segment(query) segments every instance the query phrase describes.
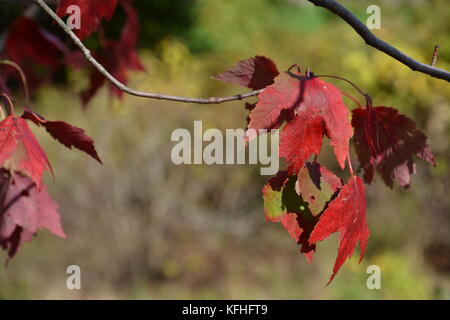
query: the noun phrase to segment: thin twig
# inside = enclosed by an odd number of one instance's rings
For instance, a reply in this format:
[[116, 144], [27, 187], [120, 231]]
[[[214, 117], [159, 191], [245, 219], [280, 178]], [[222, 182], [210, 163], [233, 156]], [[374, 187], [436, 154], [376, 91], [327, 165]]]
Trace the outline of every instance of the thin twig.
[[438, 45], [440, 44], [436, 44], [434, 48], [431, 64], [431, 66], [435, 67], [435, 66], [437, 62], [438, 55], [440, 46]]
[[0, 114], [2, 118], [3, 121], [5, 118], [5, 114], [4, 109], [6, 109], [4, 105], [2, 104], [0, 104]]
[[353, 169], [350, 156], [349, 152], [347, 152], [347, 157], [349, 169], [350, 174], [352, 175], [350, 176], [354, 176], [354, 174]]
[[25, 97], [25, 100], [28, 104], [29, 100], [29, 91], [27, 82], [25, 74], [20, 66], [16, 63], [12, 61], [8, 60], [0, 60], [0, 64], [8, 65], [16, 69], [18, 72], [21, 78], [23, 85]]
[[70, 36], [73, 41], [80, 49], [89, 63], [90, 63], [104, 76], [114, 85], [120, 90], [131, 95], [145, 98], [174, 101], [187, 103], [208, 104], [218, 104], [224, 102], [239, 100], [258, 95], [263, 89], [243, 94], [239, 94], [227, 97], [194, 98], [185, 97], [138, 91], [130, 88], [118, 80], [112, 75], [91, 55], [90, 51], [86, 48], [82, 42], [71, 30], [59, 16], [46, 4], [44, 0], [34, 0], [36, 4], [40, 6], [44, 11], [48, 13], [53, 20]]
[[9, 109], [4, 111], [9, 115], [7, 116], [16, 114], [15, 113], [14, 106], [10, 97], [5, 93], [0, 91], [0, 96], [2, 96], [7, 100], [9, 105]]
[[450, 82], [450, 72], [430, 65], [419, 62], [408, 56], [396, 48], [375, 36], [367, 27], [363, 22], [362, 22], [347, 9], [335, 0], [307, 0], [316, 5], [325, 8], [338, 16], [348, 23], [365, 41], [369, 45], [390, 56], [415, 71], [430, 75], [432, 77], [444, 80]]
[[321, 77], [325, 77], [332, 78], [344, 81], [351, 85], [353, 87], [364, 97], [366, 97], [367, 93], [363, 92], [358, 86], [351, 81], [343, 77], [333, 75], [329, 75], [322, 74], [318, 75], [314, 75], [319, 78]]
[[362, 108], [362, 106], [357, 99], [348, 94], [343, 91], [339, 89], [338, 89], [341, 93], [342, 94], [351, 100], [360, 108]]

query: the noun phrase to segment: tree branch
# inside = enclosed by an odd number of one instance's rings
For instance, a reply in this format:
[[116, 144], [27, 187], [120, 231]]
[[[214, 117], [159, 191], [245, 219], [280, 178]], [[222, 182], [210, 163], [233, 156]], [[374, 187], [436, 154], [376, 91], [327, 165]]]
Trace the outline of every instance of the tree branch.
[[366, 25], [362, 22], [347, 9], [335, 0], [307, 0], [316, 5], [325, 8], [338, 16], [348, 23], [365, 41], [369, 45], [390, 56], [415, 71], [430, 75], [432, 77], [444, 80], [450, 82], [450, 72], [442, 69], [419, 62], [408, 56], [399, 50], [377, 37], [368, 29]]
[[[225, 102], [239, 100], [257, 95], [265, 89], [257, 90], [243, 94], [239, 94], [227, 97], [193, 98], [138, 91], [128, 87], [113, 76], [91, 55], [90, 51], [57, 14], [46, 4], [44, 0], [34, 0], [34, 2], [44, 10], [72, 39], [75, 44], [81, 50], [88, 62], [94, 66], [103, 76], [120, 90], [131, 95], [146, 98], [153, 99], [174, 101], [187, 103], [208, 104], [218, 104]], [[430, 75], [432, 77], [444, 80], [450, 82], [450, 72], [417, 61], [377, 37], [355, 16], [343, 6], [336, 1], [332, 0], [307, 0], [315, 5], [325, 8], [338, 16], [348, 23], [365, 41], [369, 45], [385, 53], [415, 71]]]
[[137, 91], [128, 87], [113, 76], [91, 55], [90, 50], [86, 48], [82, 42], [71, 30], [59, 16], [46, 4], [44, 0], [34, 0], [36, 4], [49, 14], [52, 19], [70, 36], [75, 44], [82, 52], [89, 63], [90, 63], [104, 76], [114, 85], [120, 90], [131, 95], [146, 98], [153, 99], [174, 101], [187, 103], [208, 104], [218, 104], [225, 102], [239, 100], [257, 95], [265, 89], [257, 90], [243, 94], [238, 94], [233, 96], [225, 97], [196, 98], [192, 98], [154, 93]]

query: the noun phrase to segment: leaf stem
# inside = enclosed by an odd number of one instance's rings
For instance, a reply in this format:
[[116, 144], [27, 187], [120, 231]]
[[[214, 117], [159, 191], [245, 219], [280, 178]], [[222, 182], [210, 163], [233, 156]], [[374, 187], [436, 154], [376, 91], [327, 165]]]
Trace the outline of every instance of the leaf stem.
[[347, 153], [347, 158], [349, 167], [349, 171], [352, 176], [354, 176], [354, 174], [352, 165], [350, 155], [348, 151]]
[[3, 105], [0, 105], [0, 113], [2, 117], [2, 120], [6, 119], [5, 118], [4, 107]]
[[366, 98], [367, 94], [368, 93], [363, 92], [358, 86], [351, 81], [343, 77], [332, 75], [328, 75], [322, 74], [324, 75], [314, 75], [317, 77], [322, 77], [332, 78], [344, 81], [348, 83], [354, 87], [362, 96]]
[[297, 72], [300, 73], [301, 73], [301, 69], [300, 66], [296, 65], [298, 64], [294, 64], [290, 67], [289, 67], [287, 71], [289, 72], [293, 69], [295, 69], [293, 68], [297, 69]]
[[339, 89], [339, 90], [341, 93], [342, 94], [353, 101], [356, 104], [361, 108], [363, 108], [362, 106], [357, 99], [350, 95]]
[[25, 96], [25, 100], [28, 104], [29, 100], [29, 90], [27, 80], [25, 74], [20, 66], [16, 63], [10, 60], [8, 60], [2, 59], [1, 61], [0, 59], [0, 64], [8, 65], [16, 69], [20, 75], [23, 86]]
[[7, 109], [6, 111], [8, 115], [15, 114], [14, 106], [10, 97], [6, 93], [2, 92], [0, 92], [0, 96], [3, 96], [8, 102], [10, 107], [8, 111]]

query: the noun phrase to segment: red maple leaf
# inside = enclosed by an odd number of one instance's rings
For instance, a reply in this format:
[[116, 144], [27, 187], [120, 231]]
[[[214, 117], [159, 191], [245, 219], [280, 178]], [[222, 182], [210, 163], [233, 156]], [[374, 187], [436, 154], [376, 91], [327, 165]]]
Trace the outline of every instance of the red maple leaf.
[[81, 25], [79, 30], [74, 30], [75, 34], [82, 40], [89, 36], [92, 32], [96, 31], [101, 22], [103, 18], [110, 20], [114, 14], [117, 4], [118, 0], [62, 0], [59, 5], [56, 11], [59, 17], [63, 17], [68, 14], [67, 10], [70, 6], [75, 5], [79, 7], [81, 15], [80, 17]]
[[[135, 70], [142, 71], [144, 68], [139, 58], [136, 48], [139, 31], [139, 20], [136, 10], [130, 5], [130, 1], [121, 1], [120, 4], [124, 9], [127, 16], [127, 20], [120, 37], [118, 41], [114, 40], [105, 40], [101, 41], [102, 49], [100, 53], [93, 54], [100, 63], [117, 79], [126, 85], [128, 78], [128, 70]], [[105, 78], [97, 69], [93, 68], [90, 77], [90, 84], [87, 90], [80, 95], [85, 106], [105, 82]], [[110, 83], [110, 90], [118, 97], [122, 97], [123, 92]]]
[[366, 205], [364, 185], [362, 179], [356, 176], [349, 177], [348, 184], [341, 189], [336, 199], [329, 203], [328, 207], [321, 216], [310, 236], [309, 243], [314, 244], [326, 238], [335, 232], [339, 232], [339, 248], [333, 271], [328, 284], [332, 281], [346, 259], [351, 257], [358, 241], [360, 248], [360, 262], [364, 255], [367, 244], [369, 233], [366, 220]]
[[[319, 144], [324, 134], [330, 138], [339, 165], [344, 169], [349, 147], [349, 140], [353, 133], [349, 118], [349, 113], [342, 100], [342, 96], [339, 90], [332, 85], [313, 76], [306, 76], [289, 72], [280, 75], [276, 78], [274, 84], [266, 88], [259, 95], [259, 101], [250, 113], [249, 129], [271, 129], [279, 127], [283, 121], [288, 120], [287, 131], [281, 139], [280, 153], [287, 157], [291, 165], [290, 171], [298, 171], [311, 154], [319, 152]], [[320, 131], [319, 121], [324, 122]], [[251, 132], [246, 137], [252, 137]]]
[[66, 236], [61, 226], [60, 218], [57, 205], [50, 197], [45, 186], [38, 190], [34, 181], [18, 173], [10, 174], [6, 169], [0, 169], [0, 189], [1, 193], [0, 206], [0, 246], [7, 250], [10, 258], [13, 257], [21, 245], [25, 242], [30, 241], [40, 228], [45, 228], [60, 237], [65, 238]]
[[20, 172], [28, 176], [41, 188], [42, 184], [42, 175], [45, 170], [50, 170], [53, 174], [48, 158], [28, 126], [27, 122], [22, 118], [11, 115], [4, 119], [0, 124], [0, 166], [4, 167], [12, 171]]
[[256, 56], [245, 60], [241, 61], [230, 69], [222, 73], [211, 77], [214, 79], [226, 82], [233, 83], [256, 90], [264, 88], [274, 82], [274, 78], [279, 74], [279, 72], [274, 62], [269, 58], [262, 56]]
[[98, 155], [94, 145], [92, 138], [86, 135], [84, 130], [71, 125], [65, 122], [61, 121], [50, 121], [46, 120], [42, 117], [25, 106], [22, 118], [27, 119], [35, 123], [36, 125], [45, 127], [52, 137], [70, 149], [74, 147], [85, 152], [101, 163], [102, 163]]
[[366, 108], [359, 108], [353, 110], [352, 124], [355, 129], [355, 142], [356, 152], [362, 168], [364, 171], [364, 180], [369, 184], [373, 179], [375, 169], [379, 172], [383, 180], [389, 187], [393, 188], [394, 178], [403, 187], [408, 187], [410, 183], [410, 174], [415, 173], [415, 164], [413, 158], [413, 154], [435, 165], [434, 159], [431, 149], [427, 143], [427, 137], [421, 131], [417, 129], [414, 121], [406, 116], [401, 114], [394, 108], [382, 106], [375, 107], [369, 106]]

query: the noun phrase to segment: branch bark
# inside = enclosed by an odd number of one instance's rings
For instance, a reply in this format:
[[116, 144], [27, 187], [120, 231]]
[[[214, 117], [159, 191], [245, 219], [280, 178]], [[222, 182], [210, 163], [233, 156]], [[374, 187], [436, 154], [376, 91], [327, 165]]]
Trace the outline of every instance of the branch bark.
[[450, 82], [450, 72], [430, 65], [425, 64], [415, 60], [389, 44], [375, 36], [367, 27], [367, 26], [342, 5], [334, 0], [307, 0], [315, 5], [326, 9], [338, 16], [350, 25], [365, 41], [369, 45], [381, 51], [407, 66], [414, 71], [417, 71], [428, 75], [432, 77], [444, 80]]
[[243, 94], [239, 94], [227, 97], [194, 98], [185, 97], [138, 91], [128, 87], [113, 76], [92, 56], [89, 49], [85, 47], [81, 40], [77, 37], [59, 16], [46, 4], [44, 0], [34, 0], [36, 4], [42, 8], [71, 38], [75, 44], [81, 50], [88, 62], [94, 66], [103, 76], [120, 90], [128, 94], [135, 96], [152, 99], [165, 100], [188, 103], [207, 104], [220, 104], [220, 103], [238, 100], [258, 95], [258, 94], [265, 89], [257, 90]]

